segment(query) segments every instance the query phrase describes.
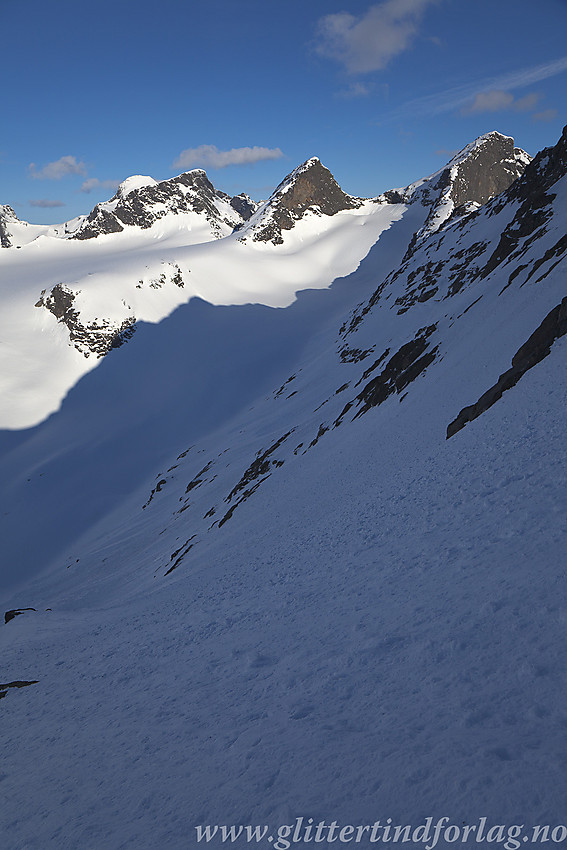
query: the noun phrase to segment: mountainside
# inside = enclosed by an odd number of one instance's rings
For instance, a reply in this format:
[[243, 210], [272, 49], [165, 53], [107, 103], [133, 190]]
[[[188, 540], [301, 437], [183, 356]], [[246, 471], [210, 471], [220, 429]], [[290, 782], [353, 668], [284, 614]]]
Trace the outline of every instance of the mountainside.
[[[369, 201], [348, 196], [316, 158], [288, 175], [267, 202], [224, 237], [186, 245], [186, 231], [168, 226], [156, 247], [146, 235], [174, 214], [87, 239], [40, 238], [21, 249], [0, 252], [4, 288], [6, 430], [0, 433], [0, 505], [5, 623], [2, 627], [3, 801], [0, 806], [6, 847], [196, 847], [196, 828], [207, 824], [264, 825], [280, 850], [299, 823], [361, 825], [364, 847], [374, 822], [413, 826], [449, 817], [436, 847], [454, 847], [455, 828], [503, 825], [497, 842], [519, 847], [535, 826], [565, 824], [565, 665], [560, 655], [567, 609], [564, 581], [565, 483], [567, 127], [558, 143], [530, 160], [509, 138], [491, 133], [467, 147], [436, 175]], [[113, 209], [161, 209], [163, 184], [150, 183], [116, 194]], [[228, 227], [229, 214], [201, 172], [189, 172], [218, 212], [198, 212]]]
[[514, 140], [495, 131], [480, 137], [457, 154], [446, 167], [425, 180], [412, 184], [406, 188], [385, 195], [396, 200], [401, 197], [406, 203], [421, 203], [430, 209], [424, 225], [415, 235], [408, 248], [408, 255], [427, 237], [455, 218], [471, 212], [508, 188], [523, 172], [531, 158], [525, 151], [514, 147]]
[[[5, 239], [17, 246], [16, 235], [24, 233], [21, 250], [0, 251], [0, 297], [4, 307], [0, 325], [4, 345], [0, 350], [0, 394], [9, 401], [0, 416], [1, 427], [32, 427], [56, 409], [67, 391], [106, 354], [130, 339], [141, 321], [158, 322], [195, 295], [215, 304], [257, 303], [287, 307], [300, 289], [327, 287], [335, 278], [351, 274], [386, 228], [396, 225], [407, 254], [420, 239], [441, 227], [459, 202], [458, 209], [510, 184], [528, 157], [515, 151], [513, 140], [492, 132], [467, 148], [440, 173], [404, 190], [368, 200], [353, 198], [342, 191], [329, 171], [314, 157], [293, 171], [258, 210], [245, 194], [231, 198], [215, 189], [203, 171], [195, 170], [163, 182], [140, 176], [126, 179], [110, 201], [97, 205], [89, 215], [52, 228], [18, 223], [12, 210], [6, 219]], [[414, 227], [413, 239], [405, 233], [408, 226]]]

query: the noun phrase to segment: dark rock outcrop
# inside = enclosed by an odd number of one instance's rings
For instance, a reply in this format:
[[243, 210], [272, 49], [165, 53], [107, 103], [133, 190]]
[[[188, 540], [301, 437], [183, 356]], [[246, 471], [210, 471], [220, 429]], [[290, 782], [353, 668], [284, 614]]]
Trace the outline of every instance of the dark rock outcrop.
[[331, 173], [317, 158], [312, 158], [288, 175], [277, 187], [252, 229], [254, 241], [262, 241], [280, 245], [283, 241], [282, 231], [292, 229], [308, 210], [323, 215], [331, 216], [340, 211], [359, 207], [362, 201], [343, 192]]
[[496, 383], [483, 394], [475, 404], [463, 408], [455, 419], [449, 425], [447, 429], [447, 439], [454, 435], [469, 422], [477, 418], [501, 398], [504, 392], [517, 384], [520, 379], [527, 371], [540, 362], [550, 353], [553, 343], [559, 338], [567, 333], [567, 295], [561, 303], [551, 310], [527, 341], [521, 346], [512, 359], [512, 367], [501, 375]]
[[0, 699], [5, 698], [7, 695], [9, 690], [14, 688], [18, 689], [39, 683], [37, 680], [26, 681], [22, 680], [17, 680], [7, 683], [0, 683]]
[[85, 324], [81, 320], [79, 312], [74, 305], [77, 294], [62, 284], [57, 284], [48, 295], [44, 292], [34, 307], [47, 309], [61, 322], [68, 328], [70, 341], [78, 351], [87, 358], [92, 354], [101, 357], [130, 339], [134, 333], [136, 320], [134, 316], [129, 317], [118, 323], [103, 319]]
[[254, 213], [257, 207], [257, 204], [251, 200], [249, 196], [244, 193], [238, 194], [240, 195], [235, 196], [230, 199], [230, 205], [241, 217], [244, 221], [248, 221]]
[[[355, 405], [360, 406], [352, 420], [366, 413], [372, 408], [380, 405], [393, 393], [401, 393], [436, 359], [438, 347], [429, 348], [429, 338], [437, 328], [437, 323], [418, 330], [414, 337], [398, 349], [385, 364], [379, 375], [371, 379], [354, 399], [347, 403], [334, 423], [334, 427], [341, 425], [345, 416]], [[384, 362], [391, 350], [387, 349], [363, 374], [357, 386]]]
[[[19, 609], [14, 609], [4, 612], [5, 625], [16, 617], [23, 614], [28, 611], [34, 611], [38, 610], [34, 608], [23, 608]], [[1, 687], [7, 687], [5, 686], [0, 686]]]
[[567, 125], [559, 141], [555, 146], [545, 149], [536, 156], [519, 180], [510, 187], [506, 193], [493, 204], [491, 214], [497, 214], [508, 204], [515, 202], [520, 205], [514, 217], [501, 234], [499, 243], [486, 264], [482, 273], [484, 278], [497, 267], [516, 254], [521, 243], [520, 251], [530, 244], [528, 237], [536, 238], [544, 232], [548, 220], [552, 214], [552, 203], [556, 195], [548, 191], [567, 171]]

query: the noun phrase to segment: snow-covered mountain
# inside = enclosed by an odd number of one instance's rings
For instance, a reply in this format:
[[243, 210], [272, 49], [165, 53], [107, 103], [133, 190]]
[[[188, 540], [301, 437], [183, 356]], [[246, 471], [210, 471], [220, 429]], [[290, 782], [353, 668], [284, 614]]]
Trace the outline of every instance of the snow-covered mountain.
[[111, 233], [123, 232], [125, 228], [133, 226], [146, 230], [166, 216], [180, 217], [189, 231], [195, 216], [200, 216], [210, 229], [209, 238], [221, 238], [248, 219], [257, 205], [245, 194], [233, 198], [215, 189], [204, 171], [197, 169], [180, 175], [172, 179], [159, 182], [149, 177], [136, 176], [128, 179], [119, 186], [116, 194], [110, 201], [98, 204], [69, 236], [74, 239], [88, 239]]
[[[5, 214], [4, 240], [13, 249], [0, 252], [0, 296], [3, 306], [0, 327], [4, 344], [0, 351], [0, 394], [9, 401], [0, 417], [0, 425], [14, 428], [34, 425], [55, 410], [79, 377], [96, 366], [97, 359], [130, 339], [140, 321], [158, 322], [195, 295], [213, 304], [259, 303], [279, 307], [289, 305], [299, 289], [327, 287], [335, 278], [351, 274], [384, 231], [398, 221], [407, 247], [439, 228], [456, 209], [482, 201], [509, 185], [530, 158], [515, 151], [513, 140], [493, 133], [479, 139], [440, 172], [407, 188], [366, 201], [344, 194], [329, 171], [314, 157], [293, 171], [258, 209], [245, 194], [231, 198], [214, 188], [203, 171], [195, 170], [163, 182], [140, 176], [126, 179], [110, 201], [97, 205], [89, 215], [51, 228], [41, 227], [39, 235], [32, 239], [34, 225], [18, 222], [12, 211]], [[416, 234], [408, 240], [408, 222]]]
[[[44, 234], [22, 248], [0, 252], [3, 293], [4, 389], [11, 392], [0, 449], [4, 605], [3, 648], [3, 823], [6, 847], [197, 847], [197, 826], [265, 824], [275, 846], [311, 822], [360, 826], [363, 847], [375, 822], [418, 826], [447, 816], [436, 847], [455, 847], [455, 829], [481, 830], [511, 848], [545, 824], [553, 836], [566, 820], [562, 779], [565, 761], [565, 669], [560, 655], [565, 623], [565, 460], [567, 127], [558, 143], [530, 160], [508, 138], [492, 133], [477, 140], [432, 177], [367, 201], [346, 195], [316, 158], [297, 168], [235, 231], [194, 244], [177, 211], [85, 240]], [[114, 335], [126, 316], [125, 346], [93, 345], [94, 326], [111, 321]], [[152, 182], [131, 187], [139, 193], [161, 186]]]

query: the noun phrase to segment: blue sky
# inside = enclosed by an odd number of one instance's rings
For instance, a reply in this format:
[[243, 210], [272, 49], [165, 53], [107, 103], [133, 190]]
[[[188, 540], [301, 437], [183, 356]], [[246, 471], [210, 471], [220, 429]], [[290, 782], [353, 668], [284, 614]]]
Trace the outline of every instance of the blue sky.
[[319, 156], [347, 192], [368, 197], [408, 183], [440, 168], [453, 152], [492, 128], [516, 138], [516, 144], [533, 154], [556, 141], [566, 120], [567, 68], [567, 2], [560, 0], [390, 0], [377, 3], [337, 0], [289, 0], [285, 3], [255, 0], [159, 0], [99, 0], [95, 3], [25, 0], [2, 2], [0, 37], [3, 65], [0, 149], [0, 202], [12, 205], [20, 218], [38, 223], [59, 222], [89, 211], [96, 202], [112, 196], [116, 183], [133, 174], [147, 174], [161, 180], [193, 167], [204, 167], [215, 185], [232, 195], [244, 190], [257, 199], [264, 197], [291, 170], [310, 156]]

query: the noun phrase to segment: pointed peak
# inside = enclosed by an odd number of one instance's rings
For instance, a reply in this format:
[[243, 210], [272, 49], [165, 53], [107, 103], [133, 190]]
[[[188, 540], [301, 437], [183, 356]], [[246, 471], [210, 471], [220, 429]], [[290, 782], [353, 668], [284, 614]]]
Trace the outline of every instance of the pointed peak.
[[330, 171], [324, 167], [318, 157], [311, 157], [304, 162], [284, 177], [284, 178], [278, 185], [272, 194], [272, 198], [283, 192], [288, 190], [301, 176], [312, 170], [319, 168], [327, 172], [331, 177], [333, 179]]
[[469, 157], [482, 149], [485, 150], [493, 150], [495, 158], [503, 159], [508, 157], [513, 158], [515, 149], [513, 138], [502, 134], [497, 131], [491, 131], [478, 137], [459, 151], [448, 163], [447, 167], [458, 165]]
[[190, 179], [200, 178], [204, 177], [208, 179], [207, 172], [203, 169], [199, 168], [195, 168], [182, 173], [171, 179], [178, 180], [181, 178], [192, 178]]
[[311, 157], [284, 178], [253, 222], [254, 241], [271, 241], [275, 244], [281, 244], [283, 240], [282, 231], [292, 229], [298, 221], [309, 211], [317, 215], [331, 216], [341, 211], [361, 206], [361, 200], [348, 195], [342, 190], [332, 174], [320, 161], [317, 157]]

